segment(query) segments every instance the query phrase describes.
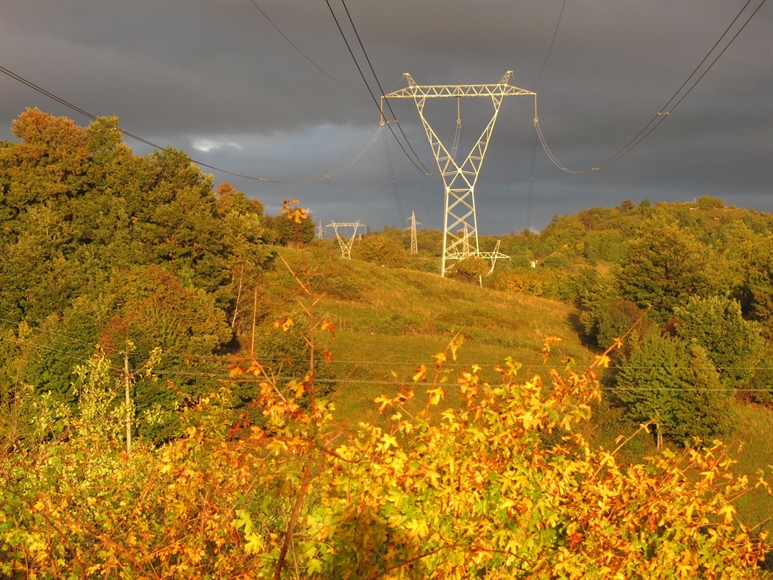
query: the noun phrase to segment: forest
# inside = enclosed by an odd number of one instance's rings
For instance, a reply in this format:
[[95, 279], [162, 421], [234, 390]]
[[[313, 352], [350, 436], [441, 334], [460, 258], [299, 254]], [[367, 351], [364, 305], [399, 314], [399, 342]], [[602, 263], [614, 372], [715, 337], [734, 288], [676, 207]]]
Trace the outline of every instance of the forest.
[[[594, 208], [555, 218], [542, 230], [481, 237], [481, 251], [499, 249], [511, 258], [496, 264], [470, 257], [441, 279], [442, 233], [431, 229], [417, 232], [418, 253], [410, 254], [410, 232], [391, 228], [366, 234], [354, 244], [351, 260], [342, 260], [335, 241], [315, 239], [315, 225], [298, 200], [286, 200], [279, 215], [267, 215], [263, 203], [202, 172], [184, 151], [167, 148], [142, 157], [125, 145], [117, 118], [101, 118], [85, 126], [29, 108], [12, 123], [15, 140], [0, 145], [0, 578], [693, 578], [770, 578], [773, 507], [770, 495], [772, 451], [753, 470], [739, 471], [739, 442], [751, 412], [773, 423], [773, 215], [727, 205], [716, 197], [671, 203], [624, 200], [615, 208]], [[454, 317], [443, 309], [454, 301]]]

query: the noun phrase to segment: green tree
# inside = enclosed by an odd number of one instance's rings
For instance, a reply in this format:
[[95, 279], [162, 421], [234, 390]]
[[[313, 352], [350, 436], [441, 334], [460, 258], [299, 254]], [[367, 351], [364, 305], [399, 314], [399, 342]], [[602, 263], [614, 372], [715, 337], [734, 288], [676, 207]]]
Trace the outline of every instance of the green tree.
[[294, 223], [286, 214], [281, 214], [277, 216], [264, 216], [263, 221], [263, 225], [269, 232], [269, 238], [271, 242], [279, 245], [295, 247], [299, 244], [308, 244], [314, 239], [315, 233], [315, 223], [311, 220], [305, 220], [298, 224]]
[[677, 317], [676, 328], [679, 336], [689, 342], [693, 342], [705, 348], [718, 371], [723, 383], [728, 387], [737, 388], [745, 387], [754, 374], [754, 368], [760, 360], [763, 346], [759, 325], [743, 319], [740, 304], [735, 300], [719, 296], [704, 297], [691, 297], [685, 307], [676, 307], [674, 312]]
[[722, 384], [707, 350], [696, 344], [690, 344], [678, 338], [650, 333], [634, 345], [630, 356], [622, 363], [622, 367], [616, 378], [615, 395], [625, 406], [627, 413], [635, 421], [644, 423], [655, 420], [657, 438], [665, 437], [682, 444], [689, 444], [692, 437], [708, 440], [727, 433], [732, 423], [727, 411], [734, 392]]
[[691, 233], [660, 217], [642, 222], [638, 237], [626, 242], [626, 253], [621, 263], [618, 279], [621, 297], [634, 302], [643, 307], [652, 306], [655, 314], [662, 320], [668, 319], [676, 306], [684, 303], [693, 295], [703, 296], [711, 294], [714, 286], [712, 278], [712, 259], [711, 250], [696, 240]]

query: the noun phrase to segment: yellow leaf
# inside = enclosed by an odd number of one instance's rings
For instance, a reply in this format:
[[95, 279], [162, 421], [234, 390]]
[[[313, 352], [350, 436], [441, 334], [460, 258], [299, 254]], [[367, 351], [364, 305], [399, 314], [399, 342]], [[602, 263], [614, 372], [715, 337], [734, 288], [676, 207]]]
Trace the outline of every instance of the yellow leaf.
[[415, 370], [418, 371], [414, 374], [413, 379], [414, 382], [420, 382], [418, 381], [426, 382], [426, 365], [421, 365]]
[[457, 353], [463, 342], [463, 337], [460, 333], [454, 340], [452, 340], [448, 347], [451, 352], [452, 358], [455, 362], [457, 359]]
[[335, 335], [335, 328], [333, 324], [333, 323], [328, 320], [323, 320], [321, 324], [321, 329], [322, 331], [326, 331], [334, 335]]
[[432, 389], [428, 389], [427, 392], [430, 396], [429, 403], [431, 405], [437, 405], [444, 396], [444, 390], [440, 387]]
[[383, 447], [384, 452], [390, 448], [388, 447], [398, 447], [398, 444], [395, 438], [392, 435], [386, 434], [382, 437]]
[[736, 510], [734, 506], [730, 504], [727, 504], [718, 511], [719, 515], [723, 515], [726, 523], [731, 523], [736, 512]]
[[407, 534], [409, 538], [425, 538], [428, 533], [428, 527], [427, 522], [424, 518], [417, 520], [412, 520], [406, 523], [406, 526], [409, 530]]
[[281, 327], [284, 332], [288, 331], [294, 324], [293, 320], [289, 317], [283, 317], [273, 322], [273, 328], [278, 329]]

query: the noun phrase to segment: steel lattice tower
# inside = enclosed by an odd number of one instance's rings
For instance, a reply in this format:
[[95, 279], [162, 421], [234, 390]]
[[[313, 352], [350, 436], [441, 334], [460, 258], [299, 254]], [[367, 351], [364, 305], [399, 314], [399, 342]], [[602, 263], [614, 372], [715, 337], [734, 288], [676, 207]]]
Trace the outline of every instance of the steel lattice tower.
[[416, 225], [422, 225], [421, 222], [417, 222], [415, 216], [415, 212], [412, 212], [411, 217], [406, 219], [412, 224], [406, 229], [409, 229], [411, 233], [411, 241], [410, 254], [413, 255], [418, 254], [417, 231]]
[[[351, 251], [358, 229], [363, 226], [359, 221], [352, 223], [332, 222], [326, 227], [333, 227], [334, 231], [341, 250], [343, 259], [351, 259]], [[348, 228], [354, 228], [350, 237], [345, 237], [339, 232], [339, 228], [343, 229]]]
[[[393, 98], [410, 98], [414, 100], [445, 186], [444, 234], [442, 264], [442, 276], [457, 262], [471, 256], [482, 257], [479, 249], [474, 190], [503, 99], [507, 96], [535, 96], [535, 119], [536, 115], [536, 93], [510, 85], [509, 81], [512, 71], [508, 71], [498, 84], [478, 85], [418, 85], [408, 73], [403, 74], [408, 83], [407, 87], [382, 96], [382, 113], [381, 124], [385, 123], [383, 115], [383, 100]], [[428, 98], [446, 98], [489, 97], [494, 107], [494, 114], [465, 160], [459, 165], [443, 144], [424, 116], [424, 107]], [[496, 257], [508, 257], [503, 254]]]

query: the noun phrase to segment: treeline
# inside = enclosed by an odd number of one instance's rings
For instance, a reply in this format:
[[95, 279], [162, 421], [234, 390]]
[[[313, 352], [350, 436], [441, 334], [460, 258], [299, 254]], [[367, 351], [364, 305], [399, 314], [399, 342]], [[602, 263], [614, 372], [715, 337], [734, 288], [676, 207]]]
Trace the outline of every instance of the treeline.
[[[175, 431], [174, 413], [218, 385], [225, 365], [214, 356], [237, 351], [253, 318], [267, 315], [264, 308], [255, 313], [252, 289], [274, 260], [270, 244], [296, 240], [296, 228], [286, 216], [265, 216], [263, 205], [224, 182], [214, 190], [212, 176], [202, 173], [184, 152], [169, 148], [144, 156], [135, 155], [124, 142], [116, 118], [103, 118], [82, 129], [71, 121], [28, 108], [11, 126], [18, 141], [0, 142], [0, 386], [0, 406], [4, 417], [18, 416], [8, 410], [33, 396], [47, 393], [53, 408], [74, 406], [79, 395], [73, 368], [90, 358], [98, 344], [119, 374], [129, 369], [139, 429], [155, 437], [167, 437]], [[301, 236], [307, 240], [314, 224], [303, 224]], [[151, 365], [155, 371], [152, 377], [142, 375]]]
[[493, 286], [529, 292], [528, 280], [542, 280], [541, 292], [575, 302], [580, 309], [579, 328], [590, 343], [604, 349], [624, 337], [612, 358], [612, 370], [605, 379], [614, 388], [612, 400], [623, 406], [634, 421], [657, 419], [657, 434], [685, 444], [695, 436], [705, 439], [728, 434], [735, 426], [728, 401], [737, 396], [760, 403], [773, 401], [773, 373], [767, 364], [773, 354], [773, 216], [724, 206], [723, 201], [705, 196], [694, 202], [651, 205], [645, 202], [634, 208], [630, 201], [613, 210], [592, 209], [554, 220], [527, 250], [543, 265], [529, 272], [515, 268], [500, 271]]

